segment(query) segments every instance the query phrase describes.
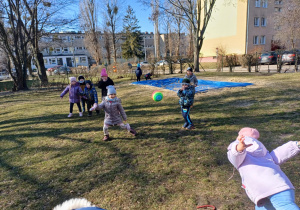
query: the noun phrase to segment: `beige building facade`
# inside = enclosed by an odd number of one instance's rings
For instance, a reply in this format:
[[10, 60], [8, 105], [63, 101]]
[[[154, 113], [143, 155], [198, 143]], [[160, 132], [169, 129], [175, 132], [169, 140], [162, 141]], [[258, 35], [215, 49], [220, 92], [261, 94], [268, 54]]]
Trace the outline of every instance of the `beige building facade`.
[[275, 14], [280, 12], [282, 7], [283, 1], [279, 0], [232, 0], [227, 2], [225, 1], [217, 1], [210, 21], [206, 30], [204, 43], [201, 52], [201, 57], [216, 57], [220, 50], [226, 51], [226, 54], [243, 54], [251, 52], [262, 52], [274, 50], [275, 47], [273, 39], [275, 32], [273, 18]]

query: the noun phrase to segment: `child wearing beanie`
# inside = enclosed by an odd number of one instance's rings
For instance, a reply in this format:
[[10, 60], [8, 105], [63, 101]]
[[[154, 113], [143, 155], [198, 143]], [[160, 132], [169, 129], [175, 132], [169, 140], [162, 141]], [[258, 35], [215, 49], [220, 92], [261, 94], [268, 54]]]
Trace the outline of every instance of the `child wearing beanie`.
[[103, 125], [104, 136], [103, 141], [107, 141], [110, 140], [109, 132], [108, 131], [108, 127], [111, 126], [117, 125], [124, 129], [127, 129], [129, 133], [130, 133], [135, 136], [136, 134], [135, 130], [131, 128], [129, 124], [127, 122], [126, 124], [127, 118], [126, 114], [121, 104], [121, 100], [120, 99], [116, 97], [116, 91], [114, 87], [115, 86], [109, 86], [107, 87], [108, 91], [107, 92], [108, 96], [105, 97], [101, 104], [97, 105], [95, 105], [89, 110], [91, 111], [104, 109], [105, 113], [104, 126]]
[[77, 82], [75, 77], [70, 77], [70, 85], [67, 86], [64, 91], [60, 94], [61, 100], [63, 98], [65, 94], [69, 92], [70, 111], [68, 117], [72, 117], [72, 115], [74, 103], [76, 103], [79, 110], [79, 116], [81, 117], [83, 116], [82, 111], [80, 104], [80, 94], [84, 93], [83, 92], [80, 87], [79, 83]]
[[190, 118], [190, 110], [193, 105], [195, 92], [194, 91], [190, 84], [190, 80], [186, 78], [182, 80], [182, 85], [181, 89], [178, 90], [177, 94], [180, 99], [179, 100], [179, 105], [180, 103], [182, 115], [185, 121], [183, 128], [190, 130], [195, 128]]
[[142, 74], [142, 69], [140, 68], [140, 64], [137, 64], [137, 69], [135, 71], [137, 79], [137, 82], [140, 81], [140, 78]]
[[102, 99], [107, 96], [107, 86], [111, 86], [114, 85], [114, 81], [109, 78], [105, 68], [103, 68], [101, 72], [101, 79], [98, 84], [98, 89], [99, 87], [102, 91]]
[[[89, 80], [85, 80], [86, 86], [83, 92], [83, 95], [86, 101], [87, 105], [88, 113], [88, 117], [91, 117], [93, 112], [88, 110], [94, 105], [98, 105], [98, 99], [97, 92], [93, 86], [92, 82]], [[96, 110], [97, 115], [99, 115], [99, 110]]]
[[253, 128], [245, 127], [239, 131], [237, 139], [229, 145], [227, 154], [229, 160], [239, 172], [242, 180], [242, 186], [248, 196], [255, 204], [255, 210], [299, 210], [299, 208], [295, 202], [295, 196], [294, 187], [288, 178], [280, 168], [281, 164], [300, 153], [300, 141], [291, 141], [286, 143], [270, 152], [265, 147], [258, 139], [260, 136], [259, 131]]
[[198, 81], [197, 78], [193, 73], [193, 69], [190, 67], [188, 67], [186, 73], [185, 78], [184, 76], [184, 80], [186, 78], [190, 80], [190, 85], [194, 87], [196, 87], [198, 85]]
[[[80, 87], [82, 90], [83, 92], [85, 88], [85, 79], [83, 75], [81, 75], [78, 77], [78, 81], [80, 85]], [[86, 100], [82, 97], [81, 99], [82, 107], [83, 112], [85, 112], [85, 104]]]

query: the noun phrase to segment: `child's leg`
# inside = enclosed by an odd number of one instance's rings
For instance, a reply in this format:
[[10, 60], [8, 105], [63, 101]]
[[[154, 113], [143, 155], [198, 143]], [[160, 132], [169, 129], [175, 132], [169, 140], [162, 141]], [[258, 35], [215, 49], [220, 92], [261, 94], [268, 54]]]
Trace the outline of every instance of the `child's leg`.
[[74, 103], [70, 103], [70, 113], [74, 112], [73, 111], [73, 109]]
[[117, 124], [123, 129], [128, 129], [126, 130], [130, 131], [130, 126], [127, 122], [127, 124], [121, 123], [122, 124]]
[[299, 210], [299, 208], [295, 202], [295, 191], [291, 189], [289, 190], [283, 191], [279, 193], [275, 194], [271, 196], [270, 197], [270, 201], [276, 210]]
[[80, 102], [76, 103], [80, 113], [81, 111], [82, 113], [81, 105], [80, 107]]
[[81, 98], [81, 100], [83, 112], [85, 112], [85, 101], [87, 101], [83, 98]]
[[109, 135], [108, 129], [109, 125], [104, 124], [103, 129], [104, 134], [105, 136]]
[[295, 202], [295, 194], [294, 190], [287, 190], [273, 195], [269, 197], [264, 205], [265, 206], [259, 207], [255, 206], [255, 210], [295, 210], [299, 210], [299, 208]]
[[182, 115], [185, 121], [185, 123], [189, 125], [188, 117], [188, 113], [189, 109], [187, 108], [181, 107]]
[[87, 108], [89, 116], [93, 115], [92, 114], [92, 111], [89, 111], [91, 107], [91, 102], [89, 101], [87, 101]]

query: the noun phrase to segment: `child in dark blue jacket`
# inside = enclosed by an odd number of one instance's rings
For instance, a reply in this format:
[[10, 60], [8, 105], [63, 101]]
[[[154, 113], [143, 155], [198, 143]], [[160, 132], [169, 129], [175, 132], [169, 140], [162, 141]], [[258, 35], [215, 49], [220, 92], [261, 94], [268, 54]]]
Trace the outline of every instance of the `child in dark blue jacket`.
[[190, 117], [189, 113], [191, 108], [193, 105], [195, 92], [193, 87], [190, 84], [190, 80], [186, 78], [182, 80], [182, 88], [178, 90], [178, 92], [177, 94], [180, 99], [179, 98], [179, 103], [181, 107], [182, 115], [185, 121], [183, 128], [190, 130], [195, 128], [194, 125], [191, 120]]
[[140, 67], [140, 64], [137, 64], [137, 68], [135, 72], [136, 73], [137, 81], [137, 82], [140, 81], [140, 78], [142, 74], [142, 71]]
[[[90, 80], [86, 80], [85, 82], [86, 86], [83, 92], [84, 97], [86, 98], [87, 108], [89, 110], [94, 104], [98, 104], [98, 99], [97, 92], [93, 86], [92, 82]], [[90, 117], [92, 116], [92, 112], [93, 111], [88, 111], [88, 115]], [[97, 115], [99, 114], [99, 110], [96, 110]]]

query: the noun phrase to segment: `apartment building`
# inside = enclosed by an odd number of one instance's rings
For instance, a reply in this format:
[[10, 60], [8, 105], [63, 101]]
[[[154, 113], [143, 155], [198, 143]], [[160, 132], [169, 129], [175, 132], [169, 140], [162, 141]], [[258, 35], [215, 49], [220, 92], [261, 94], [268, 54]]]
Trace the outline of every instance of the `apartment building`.
[[217, 1], [210, 21], [206, 31], [204, 43], [201, 51], [202, 57], [212, 57], [217, 56], [218, 51], [222, 48], [228, 54], [234, 53], [239, 54], [244, 54], [250, 52], [270, 51], [276, 49], [276, 45], [274, 41], [274, 37], [276, 30], [273, 19], [276, 14], [281, 12], [283, 1], [281, 0], [247, 0], [243, 1], [239, 0], [231, 0], [229, 4], [224, 1]]

